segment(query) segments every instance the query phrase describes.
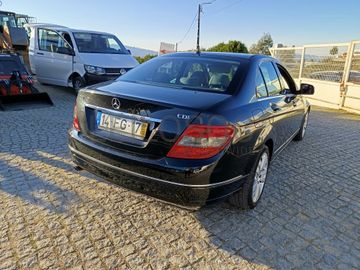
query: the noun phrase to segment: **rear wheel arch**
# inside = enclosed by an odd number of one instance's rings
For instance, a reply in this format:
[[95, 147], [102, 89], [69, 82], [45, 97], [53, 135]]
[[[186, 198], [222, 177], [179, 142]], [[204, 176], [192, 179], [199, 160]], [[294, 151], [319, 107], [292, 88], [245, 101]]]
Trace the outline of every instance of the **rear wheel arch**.
[[[265, 144], [260, 151], [253, 168], [250, 174], [247, 176], [243, 186], [229, 197], [229, 202], [233, 205], [242, 209], [253, 209], [258, 203], [263, 192], [263, 190], [267, 176], [268, 168], [270, 161], [270, 155], [269, 148]], [[253, 192], [255, 187], [254, 182], [257, 181], [260, 183], [259, 180], [264, 183], [261, 188], [259, 196], [254, 197], [254, 193]], [[259, 179], [259, 174], [258, 170], [259, 164], [266, 164], [266, 170], [262, 177], [263, 179]], [[263, 160], [263, 155], [266, 159], [268, 164], [260, 162]]]

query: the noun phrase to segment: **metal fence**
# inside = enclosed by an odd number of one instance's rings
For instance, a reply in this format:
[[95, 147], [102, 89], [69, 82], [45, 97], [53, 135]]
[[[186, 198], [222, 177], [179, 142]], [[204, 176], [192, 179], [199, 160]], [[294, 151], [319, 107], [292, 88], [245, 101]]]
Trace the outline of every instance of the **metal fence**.
[[306, 82], [311, 83], [315, 86], [316, 92], [314, 96], [310, 97], [317, 105], [330, 107], [343, 108], [360, 112], [360, 41], [354, 41], [346, 43], [323, 44], [307, 45], [300, 47], [294, 47], [272, 48], [270, 49], [272, 56], [280, 60], [287, 68], [293, 77], [298, 83], [302, 83]]

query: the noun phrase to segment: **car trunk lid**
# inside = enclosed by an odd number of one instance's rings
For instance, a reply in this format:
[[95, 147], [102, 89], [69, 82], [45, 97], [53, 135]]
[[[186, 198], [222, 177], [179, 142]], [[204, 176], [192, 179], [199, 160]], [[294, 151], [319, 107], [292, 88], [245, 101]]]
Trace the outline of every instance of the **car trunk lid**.
[[[176, 141], [190, 123], [202, 112], [224, 100], [230, 95], [188, 90], [122, 82], [116, 82], [114, 83], [106, 83], [98, 85], [96, 89], [92, 90], [81, 91], [77, 100], [77, 104], [82, 135], [94, 141], [131, 154], [139, 155], [154, 159], [165, 157]], [[123, 118], [128, 124], [133, 121], [140, 123], [146, 123], [146, 131], [143, 138], [132, 136], [135, 134], [126, 134], [117, 132], [113, 130], [106, 130], [99, 128], [100, 118], [104, 115], [109, 115], [113, 118], [118, 119], [112, 121], [119, 121], [118, 128]]]

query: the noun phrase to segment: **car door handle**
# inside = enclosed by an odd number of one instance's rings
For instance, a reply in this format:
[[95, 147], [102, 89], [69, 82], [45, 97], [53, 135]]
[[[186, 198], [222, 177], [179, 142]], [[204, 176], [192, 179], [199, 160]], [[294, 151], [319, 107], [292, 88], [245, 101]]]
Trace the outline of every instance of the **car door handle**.
[[44, 55], [44, 53], [37, 52], [38, 55]]
[[271, 109], [275, 112], [281, 110], [281, 108], [277, 105], [273, 103], [270, 103], [270, 105]]

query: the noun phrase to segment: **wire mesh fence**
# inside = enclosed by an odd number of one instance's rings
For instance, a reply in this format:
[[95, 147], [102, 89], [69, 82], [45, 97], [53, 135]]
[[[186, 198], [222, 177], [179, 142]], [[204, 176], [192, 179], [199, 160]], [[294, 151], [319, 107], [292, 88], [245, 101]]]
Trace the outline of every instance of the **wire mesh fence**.
[[343, 77], [345, 68], [346, 56], [348, 50], [348, 46], [333, 46], [329, 46], [319, 47], [306, 47], [305, 49], [304, 62], [302, 74], [302, 78], [315, 79], [325, 81], [336, 82], [340, 83]]
[[352, 53], [350, 69], [348, 81], [353, 83], [360, 84], [360, 42], [354, 44], [354, 49]]
[[348, 109], [352, 111], [360, 112], [360, 40], [346, 43], [328, 44], [306, 45], [302, 47], [291, 47], [271, 48], [270, 51], [273, 57], [277, 58], [289, 71], [294, 79], [298, 79], [300, 83], [308, 83], [308, 79], [316, 88], [315, 95], [311, 98], [313, 102], [320, 106], [340, 108]]
[[[304, 78], [338, 83], [345, 82], [360, 84], [360, 41], [355, 41], [351, 43], [330, 44], [322, 45], [309, 45], [302, 47], [274, 48], [271, 49], [272, 56], [280, 60], [294, 78], [299, 79]], [[347, 73], [346, 71], [347, 63], [349, 63], [350, 69]], [[346, 79], [345, 76], [349, 76]]]
[[278, 58], [287, 69], [291, 75], [291, 76], [295, 78], [299, 78], [302, 54], [302, 48], [297, 48], [291, 47], [293, 48], [275, 49], [273, 51], [273, 57]]

